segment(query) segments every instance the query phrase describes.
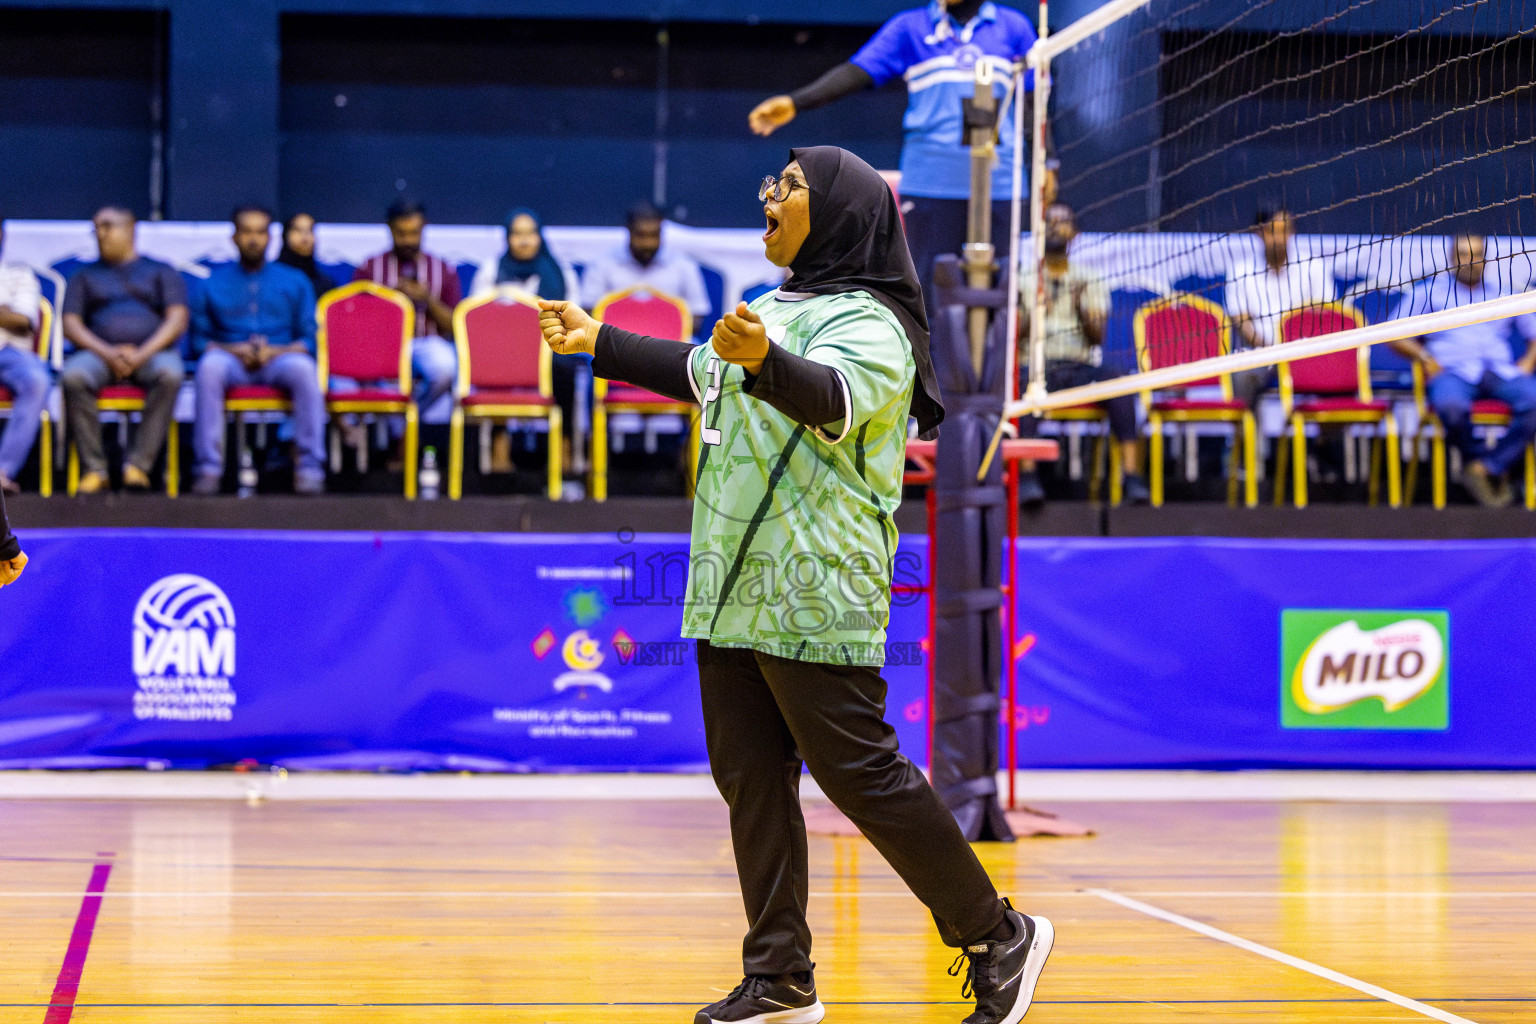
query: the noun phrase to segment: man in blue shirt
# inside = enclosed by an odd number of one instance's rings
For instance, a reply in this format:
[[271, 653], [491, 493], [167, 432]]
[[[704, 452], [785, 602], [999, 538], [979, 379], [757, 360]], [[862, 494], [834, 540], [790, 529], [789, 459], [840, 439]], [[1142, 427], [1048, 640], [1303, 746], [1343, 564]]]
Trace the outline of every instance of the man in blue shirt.
[[[1474, 498], [1484, 505], [1506, 505], [1512, 499], [1504, 477], [1536, 435], [1536, 317], [1528, 316], [1513, 321], [1526, 346], [1518, 361], [1510, 346], [1508, 321], [1476, 323], [1393, 344], [1395, 348], [1419, 363], [1428, 377], [1427, 400], [1446, 431], [1447, 438], [1461, 453], [1464, 460], [1463, 483]], [[1402, 316], [1438, 312], [1505, 296], [1515, 292], [1505, 267], [1490, 273], [1485, 266], [1486, 241], [1481, 236], [1459, 235], [1453, 242], [1454, 268], [1419, 284], [1397, 315]], [[1481, 398], [1504, 402], [1512, 411], [1512, 424], [1492, 449], [1485, 448], [1473, 435], [1471, 419], [1473, 403]]]
[[324, 492], [324, 407], [315, 358], [315, 294], [305, 274], [291, 267], [266, 261], [272, 217], [265, 209], [243, 206], [232, 215], [239, 261], [215, 267], [193, 305], [194, 345], [203, 350], [196, 369], [195, 495], [218, 494], [224, 469], [225, 395], [229, 387], [262, 385], [287, 391], [293, 403], [297, 455], [294, 485], [297, 494], [318, 494]]
[[[1010, 89], [1012, 68], [1037, 42], [1035, 28], [1021, 12], [986, 0], [936, 0], [924, 8], [905, 11], [891, 18], [851, 59], [795, 93], [768, 98], [749, 114], [752, 131], [765, 137], [792, 120], [800, 110], [813, 109], [868, 87], [879, 87], [899, 76], [904, 78], [909, 94], [901, 159], [901, 208], [908, 242], [931, 315], [935, 302], [931, 272], [936, 256], [960, 252], [965, 241], [970, 182], [970, 151], [964, 143], [962, 100], [975, 96], [974, 69], [979, 61], [991, 62], [1000, 108]], [[1015, 144], [1012, 110], [1000, 109], [997, 162], [992, 176], [992, 242], [1000, 260], [1006, 261], [1012, 192], [1012, 166]]]
[[82, 472], [76, 492], [83, 495], [99, 492], [108, 485], [106, 456], [100, 427], [98, 398], [103, 388], [117, 381], [128, 381], [145, 391], [145, 406], [136, 437], [123, 466], [122, 485], [133, 490], [148, 489], [150, 472], [171, 428], [175, 404], [184, 375], [181, 355], [174, 347], [188, 327], [186, 283], [174, 268], [136, 253], [136, 216], [124, 207], [110, 206], [99, 209], [92, 220], [101, 259], [80, 268], [69, 281], [63, 306], [62, 330], [77, 349], [65, 362], [60, 379], [70, 431], [78, 452]]

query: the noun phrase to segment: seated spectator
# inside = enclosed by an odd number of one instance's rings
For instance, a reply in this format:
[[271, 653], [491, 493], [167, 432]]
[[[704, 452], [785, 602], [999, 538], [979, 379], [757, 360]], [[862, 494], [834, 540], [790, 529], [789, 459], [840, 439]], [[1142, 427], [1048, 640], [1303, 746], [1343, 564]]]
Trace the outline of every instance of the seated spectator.
[[[35, 273], [25, 264], [0, 261], [0, 385], [10, 392], [11, 406], [0, 441], [0, 493], [18, 493], [20, 488], [15, 481], [36, 439], [51, 382], [47, 366], [36, 354], [34, 340], [40, 317], [40, 291]], [[0, 221], [0, 244], [3, 244], [3, 221]]]
[[416, 336], [412, 348], [412, 366], [422, 423], [446, 423], [450, 420], [457, 361], [453, 338], [453, 311], [463, 295], [456, 269], [442, 259], [422, 251], [421, 244], [426, 220], [424, 208], [411, 200], [400, 200], [388, 207], [387, 222], [394, 243], [391, 250], [368, 259], [356, 272], [354, 279], [371, 281], [400, 291], [416, 306]]
[[[1263, 348], [1277, 343], [1280, 320], [1288, 312], [1311, 305], [1334, 302], [1337, 298], [1331, 265], [1321, 258], [1297, 258], [1293, 247], [1294, 221], [1289, 212], [1282, 210], [1263, 210], [1256, 216], [1256, 230], [1263, 244], [1264, 262], [1250, 261], [1236, 264], [1228, 274], [1224, 303], [1238, 336], [1235, 340], [1237, 348]], [[1233, 396], [1253, 406], [1262, 392], [1274, 385], [1277, 372], [1270, 366], [1232, 374]]]
[[696, 261], [662, 243], [662, 213], [649, 203], [641, 203], [630, 210], [627, 217], [628, 243], [595, 260], [587, 269], [584, 277], [582, 302], [589, 310], [608, 294], [635, 287], [649, 288], [681, 299], [686, 303], [695, 320], [695, 331], [708, 327], [703, 322], [711, 308], [702, 273]]
[[300, 212], [290, 216], [282, 226], [282, 246], [276, 262], [297, 270], [304, 274], [310, 283], [316, 298], [335, 287], [335, 281], [318, 265], [315, 254], [316, 243], [314, 230], [315, 220], [310, 214]]
[[[1110, 309], [1111, 295], [1104, 279], [1094, 272], [1070, 261], [1069, 248], [1077, 233], [1073, 211], [1063, 204], [1054, 204], [1046, 211], [1046, 318], [1044, 342], [1045, 382], [1049, 392], [1123, 376], [1119, 369], [1103, 366], [1101, 348]], [[1150, 492], [1140, 473], [1139, 433], [1135, 396], [1124, 396], [1101, 403], [1108, 415], [1110, 431], [1120, 448], [1125, 500], [1139, 504], [1150, 501]], [[1035, 274], [1031, 268], [1021, 275], [1021, 352], [1018, 360], [1021, 392], [1028, 382], [1029, 362], [1027, 351], [1036, 292]], [[1039, 504], [1045, 496], [1032, 467], [1026, 465], [1020, 480], [1020, 503]]]
[[[1428, 380], [1426, 399], [1445, 429], [1447, 440], [1461, 453], [1464, 463], [1463, 484], [1480, 505], [1506, 506], [1512, 498], [1505, 474], [1517, 463], [1536, 432], [1536, 315], [1517, 318], [1514, 326], [1525, 343], [1524, 354], [1516, 361], [1509, 343], [1509, 321], [1477, 323], [1438, 332], [1420, 339], [1392, 342], [1395, 348], [1421, 365]], [[1453, 239], [1451, 269], [1417, 285], [1409, 301], [1400, 307], [1399, 316], [1438, 312], [1505, 296], [1517, 291], [1501, 274], [1488, 272], [1485, 262], [1486, 242], [1481, 236], [1465, 234]], [[1510, 406], [1513, 416], [1510, 427], [1491, 450], [1474, 438], [1470, 417], [1474, 400], [1495, 399]]]
[[195, 478], [192, 493], [208, 496], [219, 493], [224, 466], [226, 390], [234, 386], [262, 385], [285, 390], [292, 398], [297, 455], [293, 489], [302, 495], [324, 492], [324, 405], [315, 358], [315, 294], [304, 274], [290, 266], [265, 260], [273, 217], [258, 207], [241, 207], [232, 214], [238, 261], [214, 267], [195, 298], [193, 307], [194, 345], [202, 351], [196, 370]]
[[124, 207], [108, 206], [99, 210], [93, 219], [100, 259], [80, 268], [68, 282], [62, 320], [63, 334], [79, 348], [66, 360], [61, 377], [69, 428], [78, 451], [81, 468], [78, 493], [91, 495], [109, 484], [97, 400], [102, 388], [115, 381], [130, 381], [146, 392], [145, 407], [137, 434], [123, 467], [123, 486], [132, 489], [148, 489], [150, 471], [167, 437], [184, 372], [181, 354], [174, 346], [188, 328], [187, 284], [172, 266], [136, 254], [136, 216]]
[[[557, 301], [566, 299], [566, 283], [563, 269], [551, 253], [542, 234], [542, 225], [534, 211], [518, 207], [507, 217], [507, 249], [497, 259], [485, 262], [476, 272], [472, 290], [477, 293], [488, 291], [500, 285], [511, 285], [540, 298]], [[555, 398], [562, 410], [563, 436], [568, 440], [574, 435], [576, 383], [581, 369], [590, 362], [583, 356], [555, 354], [551, 359], [551, 380]], [[500, 430], [493, 439], [491, 464], [492, 472], [506, 473], [512, 471], [510, 434]], [[566, 471], [571, 467], [571, 445], [567, 444], [562, 449]]]

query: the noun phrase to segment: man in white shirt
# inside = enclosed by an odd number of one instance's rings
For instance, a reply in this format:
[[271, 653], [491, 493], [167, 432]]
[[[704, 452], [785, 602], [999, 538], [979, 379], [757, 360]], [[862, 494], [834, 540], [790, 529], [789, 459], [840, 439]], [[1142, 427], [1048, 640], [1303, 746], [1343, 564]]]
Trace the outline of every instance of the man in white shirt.
[[[1337, 301], [1337, 294], [1331, 266], [1321, 258], [1297, 259], [1293, 250], [1294, 219], [1284, 210], [1262, 210], [1256, 219], [1256, 230], [1263, 244], [1264, 260], [1236, 264], [1229, 273], [1224, 302], [1238, 337], [1234, 339], [1240, 348], [1263, 348], [1277, 343], [1281, 317], [1294, 309]], [[1274, 380], [1274, 371], [1269, 367], [1233, 374], [1234, 395], [1252, 406], [1261, 392]]]
[[702, 329], [711, 307], [701, 271], [696, 261], [662, 244], [662, 213], [649, 203], [642, 203], [631, 209], [627, 217], [629, 240], [627, 245], [616, 249], [595, 261], [585, 271], [582, 292], [582, 304], [589, 310], [608, 294], [638, 286], [681, 298], [687, 305], [695, 320], [695, 330]]
[[[12, 403], [0, 441], [0, 492], [15, 493], [20, 489], [14, 482], [36, 439], [51, 382], [47, 366], [35, 353], [34, 338], [40, 320], [40, 294], [36, 274], [26, 265], [7, 261], [0, 264], [0, 387], [6, 390]], [[3, 222], [0, 222], [0, 244], [3, 244]]]
[[[1392, 343], [1394, 348], [1420, 364], [1427, 379], [1427, 400], [1444, 427], [1448, 441], [1461, 452], [1464, 462], [1463, 484], [1480, 505], [1506, 506], [1512, 499], [1505, 474], [1519, 462], [1536, 431], [1536, 315], [1513, 320], [1473, 323], [1440, 331], [1418, 340], [1408, 339]], [[1398, 316], [1439, 312], [1500, 298], [1521, 291], [1510, 279], [1512, 268], [1487, 268], [1485, 238], [1463, 233], [1452, 241], [1450, 270], [1418, 283]], [[1491, 450], [1473, 435], [1472, 409], [1478, 399], [1492, 399], [1511, 406], [1511, 424]], [[1510, 341], [1511, 326], [1520, 340], [1518, 359]]]

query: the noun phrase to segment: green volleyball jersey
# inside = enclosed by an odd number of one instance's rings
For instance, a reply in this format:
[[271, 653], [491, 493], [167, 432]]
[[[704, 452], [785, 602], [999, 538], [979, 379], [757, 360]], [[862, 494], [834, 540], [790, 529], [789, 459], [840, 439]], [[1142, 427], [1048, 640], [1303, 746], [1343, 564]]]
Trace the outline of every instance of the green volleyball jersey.
[[916, 370], [910, 346], [896, 317], [866, 292], [804, 297], [773, 292], [750, 304], [768, 328], [769, 337], [786, 351], [833, 368], [841, 380], [847, 415], [844, 421], [810, 427], [796, 423], [770, 405], [743, 392], [744, 370], [719, 358], [709, 343], [699, 346], [690, 360], [690, 379], [702, 408], [701, 438], [683, 635], [724, 647], [745, 647], [800, 661], [883, 666], [897, 531], [892, 517], [900, 501], [909, 405]]

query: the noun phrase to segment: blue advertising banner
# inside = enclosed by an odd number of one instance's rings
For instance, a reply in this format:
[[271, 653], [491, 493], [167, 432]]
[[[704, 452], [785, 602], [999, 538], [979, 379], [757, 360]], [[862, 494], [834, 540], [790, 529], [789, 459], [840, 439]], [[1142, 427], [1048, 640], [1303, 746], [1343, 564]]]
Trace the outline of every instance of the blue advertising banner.
[[[0, 592], [0, 766], [220, 765], [248, 758], [292, 767], [540, 771], [706, 771], [692, 644], [678, 639], [687, 538], [673, 535], [524, 535], [134, 530], [40, 530], [24, 537], [32, 563], [21, 582]], [[1093, 538], [1020, 540], [1019, 738], [1020, 767], [1230, 766], [1536, 768], [1536, 741], [1528, 724], [1535, 706], [1536, 635], [1521, 612], [1536, 605], [1536, 541], [1398, 542]], [[926, 758], [925, 599], [905, 594], [894, 607], [887, 651], [888, 714], [909, 757]], [[924, 580], [925, 541], [905, 537], [897, 559], [898, 582]]]
[[[187, 767], [254, 759], [294, 767], [564, 771], [596, 770], [707, 771], [692, 643], [678, 639], [688, 538], [670, 535], [523, 535], [141, 530], [29, 530], [26, 582], [0, 592], [0, 766], [105, 766], [162, 760]], [[911, 598], [895, 612], [889, 650], [892, 722], [901, 723], [903, 745], [921, 759], [924, 739], [923, 608]], [[897, 571], [915, 580], [921, 557], [905, 552]]]
[[1020, 764], [1039, 767], [1250, 766], [1531, 769], [1536, 766], [1536, 733], [1529, 726], [1536, 703], [1536, 631], [1523, 617], [1536, 600], [1536, 541], [1328, 541], [1191, 538], [1113, 539], [1021, 540], [1020, 648]]

